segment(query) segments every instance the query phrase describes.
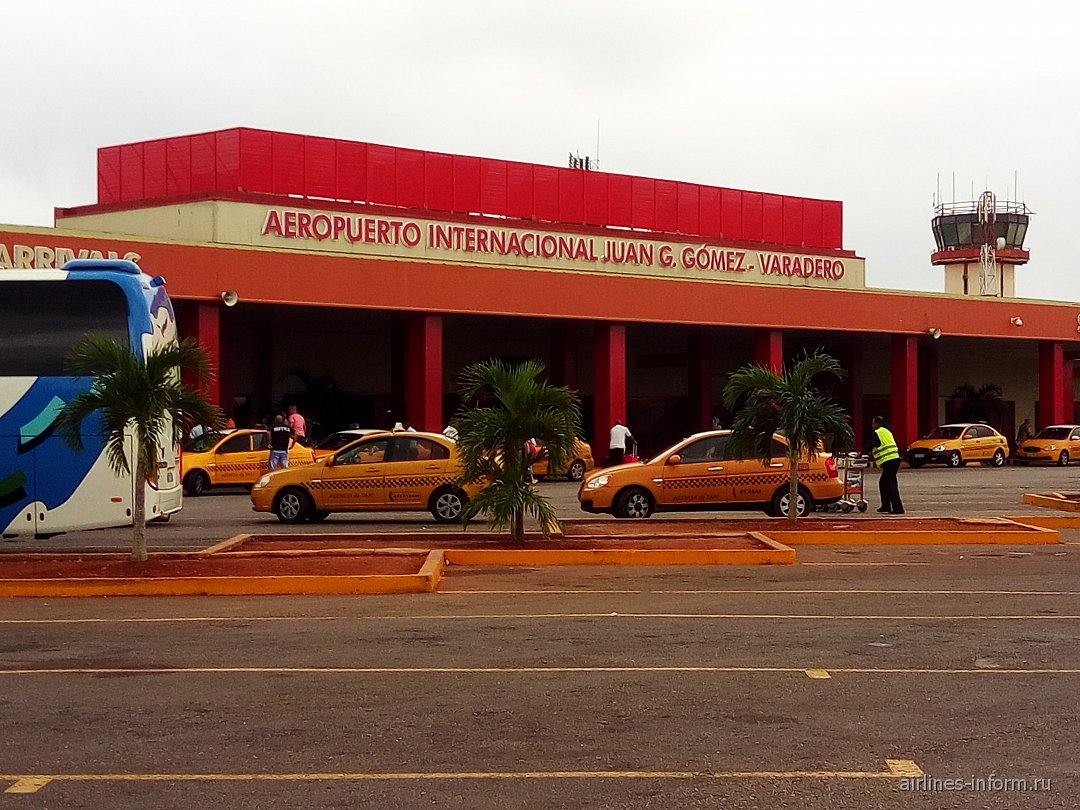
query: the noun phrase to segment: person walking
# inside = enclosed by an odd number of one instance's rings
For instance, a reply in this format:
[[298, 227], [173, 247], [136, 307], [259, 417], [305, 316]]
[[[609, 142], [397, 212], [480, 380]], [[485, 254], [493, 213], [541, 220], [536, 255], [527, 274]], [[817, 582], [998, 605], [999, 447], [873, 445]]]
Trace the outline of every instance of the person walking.
[[1018, 448], [1026, 441], [1032, 438], [1033, 435], [1029, 418], [1025, 419], [1020, 426], [1017, 432], [1016, 439], [1016, 444]]
[[299, 413], [296, 405], [288, 405], [288, 425], [291, 431], [292, 438], [297, 442], [303, 445], [306, 444], [307, 424], [305, 418]]
[[292, 439], [292, 430], [281, 413], [274, 416], [274, 422], [270, 429], [270, 444], [269, 467], [271, 471], [288, 467], [288, 452]]
[[624, 426], [621, 419], [616, 419], [615, 423], [610, 431], [609, 438], [609, 459], [611, 464], [614, 465], [623, 463], [625, 452], [629, 442], [633, 442], [634, 438], [628, 428]]
[[875, 416], [872, 421], [872, 432], [867, 450], [871, 453], [874, 462], [881, 470], [879, 481], [879, 491], [882, 505], [876, 512], [898, 515], [905, 513], [898, 486], [897, 475], [901, 462], [898, 446], [892, 433], [884, 426], [885, 420], [880, 416]]

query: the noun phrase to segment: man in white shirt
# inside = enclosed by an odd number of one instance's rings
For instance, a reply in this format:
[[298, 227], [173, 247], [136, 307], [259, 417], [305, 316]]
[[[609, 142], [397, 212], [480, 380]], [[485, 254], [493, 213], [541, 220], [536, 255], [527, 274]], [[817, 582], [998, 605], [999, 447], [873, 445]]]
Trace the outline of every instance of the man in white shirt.
[[617, 419], [610, 431], [609, 444], [609, 457], [612, 465], [623, 463], [625, 452], [629, 442], [633, 442], [634, 440], [632, 435], [628, 428], [624, 426], [621, 419]]

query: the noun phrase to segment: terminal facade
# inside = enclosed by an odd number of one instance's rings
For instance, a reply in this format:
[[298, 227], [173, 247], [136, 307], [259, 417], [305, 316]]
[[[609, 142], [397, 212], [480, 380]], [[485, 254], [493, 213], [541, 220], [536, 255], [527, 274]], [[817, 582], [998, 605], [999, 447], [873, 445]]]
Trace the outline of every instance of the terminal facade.
[[751, 362], [778, 368], [802, 352], [821, 348], [837, 357], [850, 374], [830, 392], [851, 413], [858, 437], [874, 414], [885, 415], [903, 444], [954, 416], [949, 395], [959, 385], [997, 384], [1003, 397], [994, 425], [1009, 436], [1025, 417], [1041, 426], [1075, 419], [1074, 358], [1080, 356], [1080, 304], [1014, 299], [1012, 271], [1028, 257], [1015, 216], [1007, 244], [998, 240], [993, 288], [973, 281], [981, 257], [970, 225], [963, 245], [945, 238], [952, 220], [935, 218], [933, 263], [946, 266], [945, 295], [866, 288], [864, 259], [843, 244], [843, 203], [622, 175], [240, 128], [99, 149], [97, 203], [56, 210], [54, 229], [0, 225], [0, 271], [61, 266], [67, 258], [113, 256], [137, 260], [148, 273], [166, 277], [182, 332], [200, 339], [218, 370], [209, 394], [242, 426], [294, 401], [329, 428], [382, 427], [387, 416], [438, 432], [457, 409], [456, 378], [466, 364], [490, 358], [543, 360], [553, 382], [581, 391], [588, 437], [602, 452], [613, 420], [624, 418], [648, 454], [687, 434], [730, 422], [719, 401], [727, 374]]

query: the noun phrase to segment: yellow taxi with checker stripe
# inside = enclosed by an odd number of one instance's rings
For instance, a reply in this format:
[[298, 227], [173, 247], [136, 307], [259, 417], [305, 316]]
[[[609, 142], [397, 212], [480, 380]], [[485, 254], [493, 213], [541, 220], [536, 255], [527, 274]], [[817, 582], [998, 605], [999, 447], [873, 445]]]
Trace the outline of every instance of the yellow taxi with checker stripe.
[[[269, 431], [244, 429], [221, 433], [208, 433], [186, 442], [181, 457], [181, 477], [186, 495], [201, 496], [213, 486], [250, 486], [269, 470]], [[314, 461], [311, 449], [295, 442], [289, 450], [289, 467], [310, 465]]]
[[[771, 515], [787, 514], [789, 498], [789, 467], [786, 438], [774, 434], [770, 462], [749, 458], [738, 458], [731, 452], [730, 429], [696, 434], [677, 443], [647, 462], [622, 464], [594, 471], [586, 476], [579, 490], [580, 507], [586, 512], [611, 514], [620, 518], [647, 518], [656, 511], [762, 508]], [[799, 487], [796, 507], [800, 515], [806, 515], [818, 504], [825, 505], [839, 501], [844, 493], [844, 484], [839, 478], [835, 461], [827, 452], [812, 459], [800, 460], [797, 467]]]
[[1072, 424], [1049, 425], [1030, 438], [1019, 444], [1013, 457], [1017, 463], [1022, 465], [1032, 463], [1047, 463], [1068, 466], [1071, 462], [1080, 460], [1080, 425]]
[[388, 511], [429, 511], [438, 523], [451, 523], [458, 520], [468, 500], [472, 486], [461, 488], [456, 482], [461, 473], [456, 443], [442, 435], [432, 433], [379, 431], [371, 433], [306, 467], [274, 471], [261, 477], [251, 491], [253, 511], [272, 512], [283, 522], [292, 523], [323, 520], [332, 512]]

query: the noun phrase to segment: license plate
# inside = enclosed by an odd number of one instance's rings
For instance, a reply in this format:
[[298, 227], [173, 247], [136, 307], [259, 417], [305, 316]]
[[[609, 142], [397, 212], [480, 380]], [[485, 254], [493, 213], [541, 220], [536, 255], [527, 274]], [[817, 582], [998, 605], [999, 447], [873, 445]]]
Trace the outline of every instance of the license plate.
[[917, 452], [912, 454], [913, 458], [918, 458], [920, 459], [925, 457], [925, 453], [921, 453]]

